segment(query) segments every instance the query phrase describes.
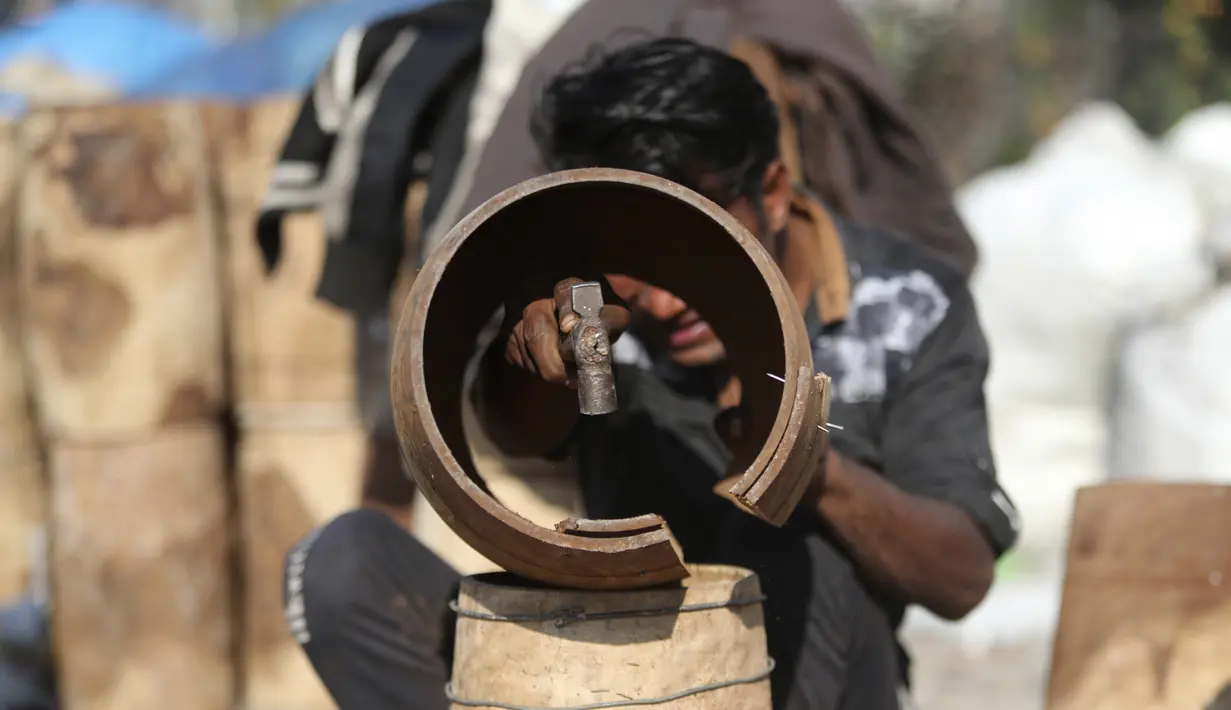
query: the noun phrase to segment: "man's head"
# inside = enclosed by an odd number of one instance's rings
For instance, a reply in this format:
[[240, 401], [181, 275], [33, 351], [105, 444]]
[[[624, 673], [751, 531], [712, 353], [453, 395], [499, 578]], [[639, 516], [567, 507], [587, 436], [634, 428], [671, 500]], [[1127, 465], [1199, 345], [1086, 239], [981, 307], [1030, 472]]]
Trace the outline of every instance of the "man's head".
[[[744, 63], [723, 52], [687, 40], [670, 38], [639, 43], [596, 57], [555, 77], [542, 91], [531, 131], [549, 170], [595, 167], [623, 168], [656, 175], [688, 187], [723, 206], [773, 250], [775, 237], [785, 228], [792, 186], [779, 157], [777, 111], [766, 91]], [[722, 345], [698, 315], [669, 293], [625, 277], [609, 275], [613, 287], [638, 313], [652, 317], [660, 342], [678, 363], [692, 366], [712, 363], [724, 357]]]

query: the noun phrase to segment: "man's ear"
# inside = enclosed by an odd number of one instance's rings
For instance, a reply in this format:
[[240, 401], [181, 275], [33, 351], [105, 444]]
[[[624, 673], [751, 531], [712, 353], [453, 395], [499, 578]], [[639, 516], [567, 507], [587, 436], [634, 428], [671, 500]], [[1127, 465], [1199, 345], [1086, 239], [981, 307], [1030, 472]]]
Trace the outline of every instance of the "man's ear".
[[786, 228], [794, 189], [787, 170], [781, 160], [774, 160], [766, 170], [763, 185], [763, 206], [771, 235]]

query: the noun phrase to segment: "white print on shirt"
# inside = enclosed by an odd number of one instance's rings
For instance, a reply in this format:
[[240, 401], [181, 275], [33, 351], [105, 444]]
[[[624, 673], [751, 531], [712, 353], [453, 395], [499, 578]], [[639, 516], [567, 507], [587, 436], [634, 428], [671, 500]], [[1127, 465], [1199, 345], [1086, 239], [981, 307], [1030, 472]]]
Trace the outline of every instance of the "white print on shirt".
[[889, 354], [899, 355], [898, 364], [902, 370], [910, 369], [913, 357], [923, 342], [945, 318], [951, 302], [933, 276], [919, 270], [913, 271], [888, 277], [869, 276], [859, 280], [853, 285], [848, 318], [837, 333], [820, 335], [814, 342], [814, 359], [818, 367], [832, 378], [836, 399], [848, 403], [877, 401], [884, 398], [888, 387]]
[[296, 549], [292, 551], [288, 558], [286, 573], [286, 590], [287, 602], [284, 612], [289, 631], [299, 644], [304, 645], [312, 639], [306, 620], [303, 595], [303, 577], [307, 558], [312, 546], [320, 533], [318, 529], [305, 538]]

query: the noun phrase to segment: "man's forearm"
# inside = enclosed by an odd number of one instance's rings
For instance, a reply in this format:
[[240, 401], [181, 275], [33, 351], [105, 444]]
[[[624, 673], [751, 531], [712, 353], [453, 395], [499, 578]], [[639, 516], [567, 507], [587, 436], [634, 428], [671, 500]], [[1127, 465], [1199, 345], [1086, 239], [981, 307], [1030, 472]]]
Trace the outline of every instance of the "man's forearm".
[[512, 456], [541, 456], [549, 453], [561, 445], [571, 432], [579, 416], [577, 393], [560, 385], [550, 383], [507, 362], [504, 356], [502, 346], [506, 339], [498, 336], [484, 354], [480, 367], [476, 404], [477, 411], [487, 436], [504, 454]]
[[826, 469], [815, 505], [823, 521], [847, 547], [855, 562], [871, 580], [907, 602], [920, 604], [939, 616], [952, 620], [962, 618], [982, 600], [990, 587], [994, 572], [994, 552], [972, 519], [962, 509], [945, 502], [912, 495], [894, 486], [875, 472], [832, 451], [827, 455]]

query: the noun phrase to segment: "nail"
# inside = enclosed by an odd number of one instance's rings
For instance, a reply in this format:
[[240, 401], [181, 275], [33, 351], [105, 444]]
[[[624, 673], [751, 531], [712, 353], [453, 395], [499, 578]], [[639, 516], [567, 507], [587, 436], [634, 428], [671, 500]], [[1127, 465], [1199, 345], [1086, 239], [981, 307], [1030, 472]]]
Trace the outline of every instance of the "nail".
[[560, 322], [560, 329], [566, 333], [571, 331], [579, 321], [579, 317], [573, 313], [569, 313], [562, 318]]
[[783, 378], [770, 373], [766, 373], [767, 376], [784, 384], [786, 383], [786, 380]]

